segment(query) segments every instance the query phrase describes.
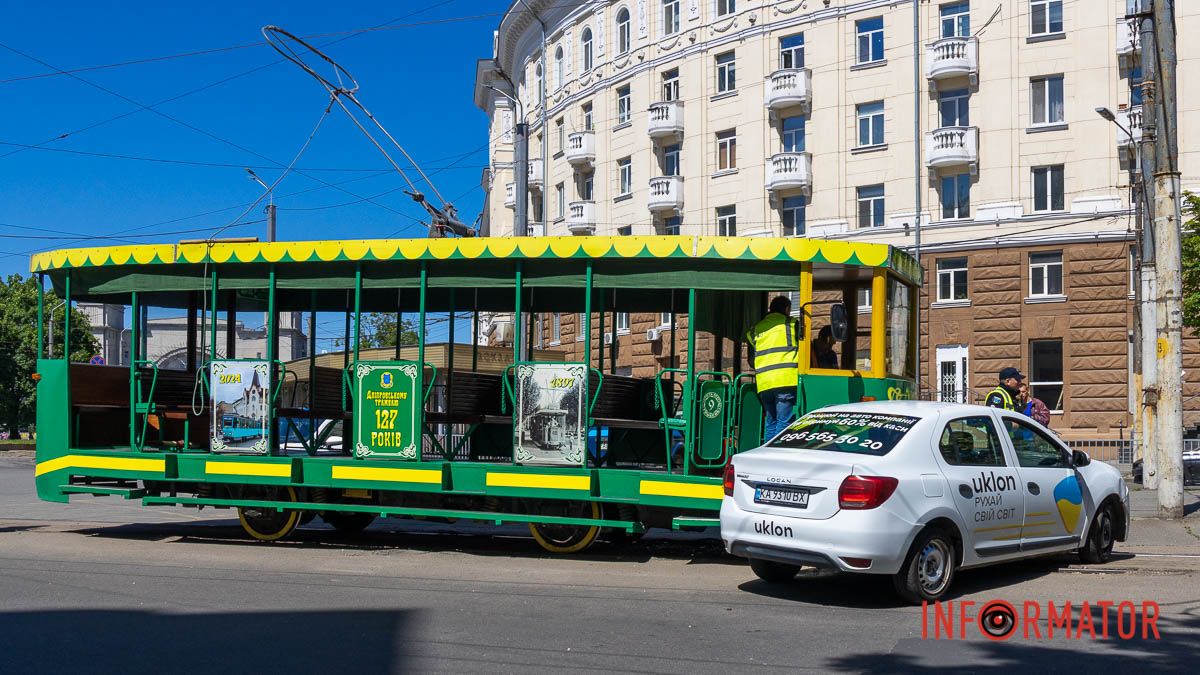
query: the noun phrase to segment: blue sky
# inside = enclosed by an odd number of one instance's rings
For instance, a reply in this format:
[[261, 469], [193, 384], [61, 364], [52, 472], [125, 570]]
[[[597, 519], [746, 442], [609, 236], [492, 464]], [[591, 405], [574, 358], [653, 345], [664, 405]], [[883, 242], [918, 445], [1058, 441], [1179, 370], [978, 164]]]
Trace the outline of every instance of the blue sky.
[[[406, 0], [395, 2], [290, 2], [209, 2], [205, 3], [79, 2], [5, 3], [0, 46], [0, 144], [0, 175], [0, 273], [27, 272], [29, 250], [96, 244], [92, 241], [11, 238], [15, 235], [58, 237], [57, 231], [93, 236], [126, 233], [135, 241], [169, 242], [207, 236], [207, 230], [228, 224], [262, 192], [239, 167], [252, 166], [270, 184], [294, 156], [321, 116], [328, 98], [319, 84], [291, 63], [282, 63], [270, 46], [258, 45], [224, 52], [77, 73], [79, 77], [147, 106], [265, 65], [259, 70], [155, 108], [204, 134], [66, 75], [14, 80], [55, 71], [12, 51], [17, 50], [64, 70], [260, 42], [262, 25], [275, 24], [301, 36], [332, 33], [392, 23], [393, 29], [358, 34], [329, 46], [327, 51], [360, 81], [359, 97], [431, 176], [442, 196], [458, 205], [462, 219], [472, 223], [481, 208], [480, 174], [487, 161], [487, 117], [472, 104], [475, 59], [489, 56], [498, 16], [444, 20], [504, 12], [506, 0]], [[402, 187], [403, 180], [336, 107], [296, 166], [329, 183], [341, 183], [353, 196], [292, 172], [276, 188], [280, 240], [426, 235], [423, 226], [371, 202], [346, 203]], [[426, 214], [398, 189], [373, 200], [418, 220]], [[196, 166], [90, 156], [61, 150], [234, 165], [226, 167]], [[224, 236], [265, 236], [265, 223], [229, 228]], [[138, 112], [89, 129], [85, 128], [132, 111]], [[242, 220], [262, 219], [258, 207]], [[313, 38], [321, 45], [344, 36]], [[20, 148], [45, 143], [41, 149]]]

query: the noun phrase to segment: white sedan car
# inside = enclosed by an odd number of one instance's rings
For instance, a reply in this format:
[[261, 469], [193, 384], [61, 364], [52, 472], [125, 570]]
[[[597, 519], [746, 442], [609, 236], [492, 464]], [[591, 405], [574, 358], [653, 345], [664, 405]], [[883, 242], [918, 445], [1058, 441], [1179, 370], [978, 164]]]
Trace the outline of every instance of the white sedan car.
[[946, 594], [956, 570], [1057, 552], [1078, 551], [1086, 563], [1106, 562], [1115, 540], [1124, 541], [1129, 527], [1129, 490], [1116, 469], [1102, 462], [1091, 462], [1085, 452], [1069, 450], [1054, 434], [1024, 415], [980, 406], [925, 402], [896, 401], [832, 406], [806, 414], [762, 447], [736, 455], [726, 469], [720, 521], [722, 538], [729, 553], [748, 558], [755, 573], [769, 583], [791, 580], [801, 566], [892, 576], [897, 592], [910, 601], [935, 600]]

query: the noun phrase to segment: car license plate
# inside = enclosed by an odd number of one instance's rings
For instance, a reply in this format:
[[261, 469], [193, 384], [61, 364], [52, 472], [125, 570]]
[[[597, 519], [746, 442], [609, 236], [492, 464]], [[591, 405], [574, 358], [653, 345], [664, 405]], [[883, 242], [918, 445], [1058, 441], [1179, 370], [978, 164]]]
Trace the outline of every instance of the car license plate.
[[754, 501], [757, 503], [790, 506], [801, 508], [807, 508], [810, 491], [803, 489], [780, 487], [758, 487], [755, 491]]

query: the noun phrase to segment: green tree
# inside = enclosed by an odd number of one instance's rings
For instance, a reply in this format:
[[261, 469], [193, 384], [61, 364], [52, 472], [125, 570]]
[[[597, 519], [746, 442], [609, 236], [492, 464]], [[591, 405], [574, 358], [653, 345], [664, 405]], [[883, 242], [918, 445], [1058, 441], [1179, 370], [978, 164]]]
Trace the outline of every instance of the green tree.
[[[20, 429], [34, 422], [36, 387], [32, 377], [36, 367], [37, 347], [37, 282], [35, 277], [24, 278], [16, 273], [0, 282], [0, 424], [13, 436]], [[72, 309], [71, 321], [70, 354], [72, 361], [86, 361], [99, 350], [86, 317], [76, 309]], [[61, 331], [63, 314], [61, 309], [53, 313], [56, 323], [56, 353], [62, 354]], [[48, 337], [50, 315], [47, 311], [43, 327]], [[59, 302], [47, 294], [47, 307], [53, 307]]]
[[1200, 195], [1188, 192], [1184, 196], [1182, 208], [1184, 223], [1181, 235], [1182, 251], [1182, 270], [1184, 325], [1191, 328], [1200, 328]]
[[[397, 316], [393, 313], [364, 313], [363, 318], [363, 325], [361, 331], [361, 347], [365, 348], [376, 347], [388, 347], [397, 345]], [[400, 326], [399, 335], [401, 340], [400, 345], [416, 345], [418, 341], [413, 321], [405, 319]]]

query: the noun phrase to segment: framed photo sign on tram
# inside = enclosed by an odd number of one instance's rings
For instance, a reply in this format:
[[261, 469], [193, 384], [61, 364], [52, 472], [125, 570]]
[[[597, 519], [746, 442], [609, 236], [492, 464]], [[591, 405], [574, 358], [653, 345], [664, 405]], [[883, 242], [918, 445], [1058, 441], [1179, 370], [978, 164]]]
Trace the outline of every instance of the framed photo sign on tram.
[[211, 416], [210, 447], [213, 452], [256, 454], [266, 454], [268, 449], [271, 399], [270, 386], [270, 362], [263, 360], [215, 360], [210, 363], [210, 379], [209, 383]]
[[412, 460], [419, 460], [420, 422], [420, 393], [417, 388], [418, 366], [415, 362], [359, 362], [354, 369], [355, 390], [354, 411], [354, 454], [360, 458], [390, 458]]
[[515, 460], [517, 464], [581, 466], [584, 462], [586, 445], [585, 432], [587, 421], [586, 407], [588, 390], [587, 368], [584, 364], [562, 363], [524, 363], [516, 366], [515, 373], [514, 446]]

